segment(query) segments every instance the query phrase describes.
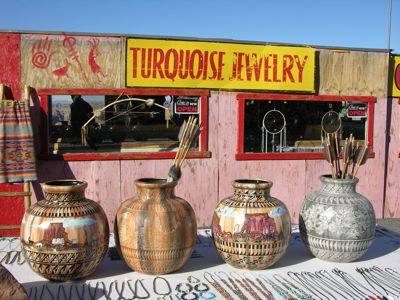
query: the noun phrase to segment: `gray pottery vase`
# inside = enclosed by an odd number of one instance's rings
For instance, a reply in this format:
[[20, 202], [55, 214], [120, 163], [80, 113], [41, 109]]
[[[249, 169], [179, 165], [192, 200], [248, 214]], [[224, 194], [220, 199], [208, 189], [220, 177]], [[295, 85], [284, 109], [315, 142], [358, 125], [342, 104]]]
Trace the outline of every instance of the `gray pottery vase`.
[[323, 260], [335, 262], [350, 262], [356, 260], [365, 254], [375, 237], [375, 232], [376, 220], [374, 210], [368, 199], [362, 195], [356, 192], [356, 186], [358, 182], [358, 178], [350, 179], [334, 179], [329, 175], [324, 175], [320, 177], [322, 184], [320, 190], [312, 193], [306, 197], [300, 212], [299, 219], [300, 235], [305, 245], [314, 256]]

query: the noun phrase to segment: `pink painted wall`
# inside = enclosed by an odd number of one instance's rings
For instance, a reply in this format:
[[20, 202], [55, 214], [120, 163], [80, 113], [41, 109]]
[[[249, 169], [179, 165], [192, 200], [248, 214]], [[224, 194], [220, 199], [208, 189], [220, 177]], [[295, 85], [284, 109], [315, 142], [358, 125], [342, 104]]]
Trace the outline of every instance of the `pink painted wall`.
[[388, 173], [386, 185], [386, 192], [384, 212], [385, 217], [387, 218], [400, 217], [400, 186], [399, 182], [400, 174], [400, 156], [399, 158], [400, 150], [400, 107], [399, 98], [393, 98], [391, 107], [392, 107], [390, 130], [389, 159], [388, 157]]

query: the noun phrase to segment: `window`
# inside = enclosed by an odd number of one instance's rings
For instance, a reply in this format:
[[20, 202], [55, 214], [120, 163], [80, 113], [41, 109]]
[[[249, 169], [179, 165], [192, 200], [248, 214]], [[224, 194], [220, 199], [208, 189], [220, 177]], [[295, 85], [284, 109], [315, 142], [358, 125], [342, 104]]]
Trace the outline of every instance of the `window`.
[[376, 98], [370, 97], [317, 96], [308, 95], [270, 94], [238, 94], [239, 113], [238, 122], [238, 141], [236, 158], [240, 160], [253, 159], [290, 159], [323, 158], [322, 138], [328, 133], [336, 132], [343, 140], [352, 134], [359, 143], [366, 143], [372, 148], [372, 138], [374, 105]]
[[201, 126], [201, 133], [189, 152], [188, 157], [209, 157], [207, 150], [207, 91], [189, 90], [157, 90], [135, 89], [111, 90], [59, 90], [47, 89], [38, 91], [42, 108], [45, 113], [46, 134], [43, 141], [44, 155], [46, 159], [87, 160], [120, 159], [173, 158], [179, 144], [179, 137], [183, 125], [190, 115], [196, 115]]

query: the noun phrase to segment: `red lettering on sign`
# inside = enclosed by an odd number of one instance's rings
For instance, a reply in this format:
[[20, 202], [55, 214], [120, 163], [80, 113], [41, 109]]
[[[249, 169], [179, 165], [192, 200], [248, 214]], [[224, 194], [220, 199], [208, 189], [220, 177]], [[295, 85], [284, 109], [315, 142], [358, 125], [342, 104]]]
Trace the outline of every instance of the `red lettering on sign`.
[[[173, 81], [177, 74], [178, 70], [178, 54], [176, 50], [174, 49], [168, 49], [165, 55], [165, 60], [164, 71], [166, 78], [170, 79]], [[172, 68], [170, 67], [170, 63], [172, 60]], [[171, 56], [173, 57], [171, 60]], [[172, 71], [169, 70], [172, 69]]]
[[195, 106], [191, 107], [193, 106], [179, 106], [176, 108], [178, 112], [197, 112], [197, 107]]
[[361, 111], [348, 111], [348, 115], [351, 116], [364, 116], [366, 115], [365, 111], [359, 110]]
[[255, 80], [258, 81], [259, 81], [261, 72], [262, 58], [258, 59], [257, 54], [258, 53], [252, 53], [252, 60], [253, 64], [251, 65], [250, 61], [250, 57], [248, 54], [246, 57], [246, 78], [249, 82], [251, 79], [251, 77], [254, 70]]
[[[141, 76], [144, 78], [149, 78], [151, 74], [152, 53], [152, 49], [151, 48], [146, 50], [146, 48], [142, 48], [142, 52], [141, 69]], [[147, 68], [146, 65], [146, 56], [148, 57], [147, 62]], [[148, 52], [147, 56], [146, 53], [146, 52]], [[148, 71], [147, 72], [147, 73], [144, 72]]]
[[137, 78], [137, 59], [138, 51], [140, 51], [140, 48], [130, 48], [130, 51], [132, 51], [132, 57], [133, 55], [132, 64], [132, 76], [133, 78]]
[[152, 77], [155, 78], [157, 78], [157, 70], [161, 78], [164, 78], [163, 69], [161, 65], [164, 61], [164, 53], [162, 49], [158, 48], [154, 48], [153, 67], [153, 73]]
[[218, 55], [218, 74], [217, 79], [220, 80], [224, 80], [224, 78], [222, 76], [223, 67], [225, 64], [223, 62], [223, 56], [227, 53], [225, 52], [219, 52]]
[[264, 81], [267, 82], [271, 82], [271, 79], [269, 77], [269, 69], [273, 68], [272, 67], [270, 64], [270, 57], [273, 55], [267, 55], [269, 56], [265, 57], [264, 62]]
[[275, 54], [273, 56], [273, 81], [276, 82], [281, 82], [281, 80], [277, 78], [278, 70], [278, 56], [279, 55]]
[[[178, 75], [180, 79], [186, 79], [188, 76], [189, 66], [189, 62], [190, 50], [187, 50], [185, 51], [181, 49], [179, 52], [179, 64], [178, 66], [179, 70]], [[185, 54], [186, 52], [186, 56]]]
[[306, 62], [308, 58], [308, 56], [305, 56], [303, 61], [300, 64], [300, 60], [298, 56], [296, 54], [295, 57], [295, 61], [298, 68], [299, 72], [298, 82], [301, 83], [303, 79], [302, 76], [303, 76], [303, 72]]
[[399, 63], [396, 67], [394, 74], [394, 81], [397, 88], [398, 89], [400, 90], [400, 65]]
[[[189, 73], [192, 79], [196, 79], [200, 78], [203, 68], [203, 56], [201, 51], [197, 49], [191, 53], [190, 60], [190, 62]], [[197, 68], [198, 66], [197, 72], [196, 74], [194, 66], [197, 59]], [[196, 56], [198, 57], [196, 60]]]
[[294, 65], [294, 61], [292, 56], [290, 55], [284, 55], [283, 58], [283, 81], [286, 82], [286, 78], [288, 77], [291, 82], [294, 82], [294, 78], [291, 71]]

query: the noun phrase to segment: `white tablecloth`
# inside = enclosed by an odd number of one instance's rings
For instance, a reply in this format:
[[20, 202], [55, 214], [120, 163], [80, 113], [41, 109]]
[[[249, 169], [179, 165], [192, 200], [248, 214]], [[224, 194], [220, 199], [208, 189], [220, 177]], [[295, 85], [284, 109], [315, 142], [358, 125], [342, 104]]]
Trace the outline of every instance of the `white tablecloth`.
[[[23, 285], [29, 295], [29, 299], [185, 299], [227, 299], [229, 294], [232, 299], [258, 299], [266, 299], [264, 286], [270, 291], [275, 299], [363, 299], [372, 295], [382, 295], [389, 299], [400, 299], [400, 235], [377, 226], [375, 240], [366, 254], [356, 262], [348, 263], [329, 263], [312, 257], [305, 248], [298, 233], [298, 227], [294, 225], [291, 242], [283, 258], [271, 268], [261, 271], [249, 271], [232, 268], [220, 259], [213, 245], [210, 229], [199, 229], [197, 244], [192, 256], [183, 268], [171, 274], [156, 276], [145, 275], [130, 270], [122, 260], [118, 259], [112, 237], [110, 241], [110, 250], [96, 272], [84, 280], [64, 283], [51, 282], [34, 273], [25, 262], [20, 250], [19, 238], [0, 237], [0, 261]], [[214, 282], [227, 293], [224, 297], [207, 279]], [[236, 282], [237, 288], [231, 284]]]

